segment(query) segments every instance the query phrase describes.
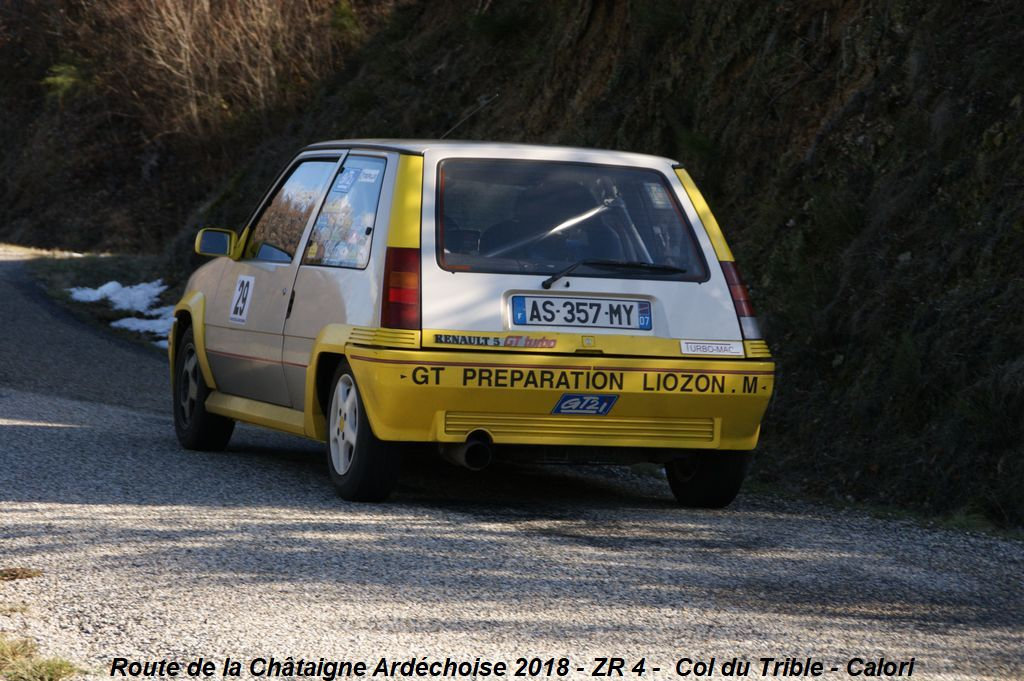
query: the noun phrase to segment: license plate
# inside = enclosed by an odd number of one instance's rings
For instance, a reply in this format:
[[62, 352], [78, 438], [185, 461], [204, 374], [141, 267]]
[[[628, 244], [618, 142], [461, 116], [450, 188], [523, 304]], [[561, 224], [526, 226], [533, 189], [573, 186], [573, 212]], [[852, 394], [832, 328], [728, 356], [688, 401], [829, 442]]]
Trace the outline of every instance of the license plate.
[[517, 295], [511, 297], [512, 323], [516, 326], [564, 326], [652, 330], [651, 303], [644, 301], [608, 299]]

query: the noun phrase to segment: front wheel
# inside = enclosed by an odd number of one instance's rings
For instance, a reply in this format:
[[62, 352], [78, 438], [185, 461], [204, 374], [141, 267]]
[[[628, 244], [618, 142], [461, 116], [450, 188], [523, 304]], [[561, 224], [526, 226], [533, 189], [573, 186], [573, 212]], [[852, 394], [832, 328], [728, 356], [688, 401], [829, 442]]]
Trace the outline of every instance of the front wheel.
[[215, 451], [223, 450], [227, 446], [236, 423], [228, 418], [208, 412], [205, 407], [205, 402], [210, 392], [201, 372], [193, 331], [190, 326], [183, 334], [176, 352], [172, 386], [174, 427], [181, 446], [192, 450]]
[[688, 508], [708, 508], [719, 509], [728, 506], [736, 497], [747, 474], [752, 458], [751, 452], [716, 451], [712, 452], [693, 452], [682, 458], [676, 459], [665, 464], [665, 468], [669, 484], [679, 505]]
[[399, 472], [399, 456], [393, 444], [379, 440], [372, 431], [353, 373], [347, 363], [342, 362], [335, 373], [328, 412], [328, 437], [326, 445], [328, 472], [341, 497], [349, 501], [371, 502], [382, 501], [388, 497], [397, 483]]

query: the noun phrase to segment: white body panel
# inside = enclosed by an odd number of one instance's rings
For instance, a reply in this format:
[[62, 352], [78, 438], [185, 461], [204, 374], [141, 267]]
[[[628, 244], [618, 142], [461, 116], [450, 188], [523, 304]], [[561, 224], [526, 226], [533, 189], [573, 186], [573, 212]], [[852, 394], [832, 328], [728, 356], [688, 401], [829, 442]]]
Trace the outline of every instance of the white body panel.
[[[508, 299], [512, 294], [627, 297], [650, 301], [652, 306], [653, 328], [649, 331], [628, 331], [632, 335], [699, 340], [743, 340], [734, 305], [712, 245], [669, 160], [635, 154], [549, 147], [521, 147], [517, 145], [465, 145], [425, 151], [422, 225], [422, 327], [432, 329], [498, 332], [511, 329]], [[650, 168], [661, 173], [672, 188], [691, 225], [709, 267], [710, 279], [703, 283], [614, 278], [613, 272], [607, 278], [564, 276], [548, 291], [539, 286], [546, 277], [540, 274], [453, 272], [442, 270], [437, 261], [435, 231], [437, 164], [445, 158], [504, 158], [578, 162]], [[587, 334], [622, 334], [624, 330], [609, 328], [587, 328]], [[529, 331], [573, 331], [565, 326], [530, 326]]]
[[[284, 377], [281, 367], [281, 332], [288, 303], [294, 271], [289, 264], [252, 261], [230, 262], [215, 294], [207, 305], [206, 346], [213, 372], [221, 390], [228, 393], [288, 406], [284, 393]], [[244, 322], [232, 321], [231, 316], [236, 303], [236, 284], [241, 277], [252, 278], [252, 287], [248, 294], [248, 313]]]

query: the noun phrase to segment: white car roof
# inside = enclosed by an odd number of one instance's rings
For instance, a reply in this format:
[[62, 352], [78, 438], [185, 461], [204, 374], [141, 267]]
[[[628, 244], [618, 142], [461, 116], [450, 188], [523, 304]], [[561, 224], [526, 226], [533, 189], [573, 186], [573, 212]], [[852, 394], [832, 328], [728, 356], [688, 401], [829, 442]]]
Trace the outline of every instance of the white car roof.
[[564, 156], [565, 160], [588, 161], [599, 163], [630, 163], [645, 166], [669, 164], [678, 165], [675, 160], [660, 156], [611, 150], [551, 145], [529, 144], [482, 141], [402, 139], [381, 139], [344, 139], [319, 142], [308, 146], [307, 150], [335, 148], [364, 148], [393, 150], [408, 154], [423, 155], [429, 151], [443, 155], [466, 156], [470, 155], [495, 156], [503, 158], [555, 158]]

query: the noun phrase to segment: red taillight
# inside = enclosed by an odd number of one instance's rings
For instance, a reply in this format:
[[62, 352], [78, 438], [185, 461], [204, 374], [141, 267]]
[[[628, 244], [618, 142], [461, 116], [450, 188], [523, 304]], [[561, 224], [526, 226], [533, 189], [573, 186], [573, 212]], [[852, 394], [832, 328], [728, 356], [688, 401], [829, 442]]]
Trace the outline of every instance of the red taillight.
[[744, 338], [749, 339], [761, 339], [762, 337], [757, 319], [749, 297], [748, 291], [734, 262], [730, 261], [721, 261], [720, 264], [727, 283], [729, 287], [731, 297], [734, 304]]
[[381, 310], [381, 326], [387, 328], [420, 329], [420, 252], [418, 248], [405, 248], [389, 247], [387, 251], [383, 281], [383, 292]]

